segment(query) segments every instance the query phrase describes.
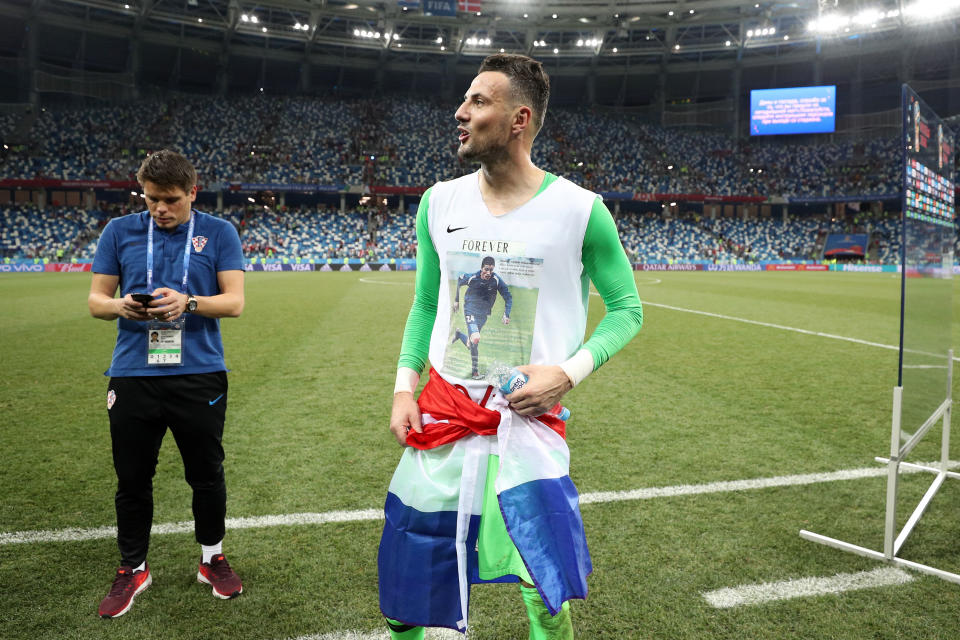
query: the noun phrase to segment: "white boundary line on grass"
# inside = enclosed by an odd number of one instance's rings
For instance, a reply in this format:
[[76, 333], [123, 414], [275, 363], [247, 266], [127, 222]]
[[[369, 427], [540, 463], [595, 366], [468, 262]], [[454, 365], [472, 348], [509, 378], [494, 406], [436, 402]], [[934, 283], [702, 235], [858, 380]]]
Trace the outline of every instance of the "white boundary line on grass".
[[[722, 481], [703, 484], [645, 488], [633, 490], [583, 493], [580, 497], [581, 504], [604, 503], [718, 493], [810, 484], [886, 476], [887, 466], [843, 470], [831, 472], [782, 476], [733, 481]], [[295, 525], [318, 525], [336, 523], [377, 521], [384, 518], [382, 509], [365, 509], [361, 510], [314, 513], [300, 513], [230, 518], [226, 519], [226, 528], [230, 530]], [[55, 530], [41, 530], [0, 533], [0, 545], [48, 542], [68, 542], [115, 538], [117, 529], [111, 525], [93, 528], [70, 528]], [[155, 524], [152, 528], [152, 533], [157, 535], [192, 532], [195, 528], [192, 521]], [[901, 473], [919, 473], [917, 469], [903, 468]], [[960, 466], [959, 462], [951, 462], [950, 468]], [[925, 463], [925, 466], [933, 466], [939, 463]]]
[[857, 590], [905, 584], [915, 580], [914, 576], [896, 567], [882, 566], [873, 570], [854, 573], [839, 574], [829, 577], [806, 577], [771, 583], [748, 584], [728, 588], [724, 588], [702, 593], [704, 599], [715, 608], [728, 608], [746, 605], [755, 605], [764, 603], [801, 597], [819, 596]]
[[[843, 336], [771, 323], [764, 322], [709, 312], [679, 307], [647, 301], [643, 301], [643, 305], [699, 315], [749, 324], [820, 337], [844, 341], [891, 350], [899, 350], [899, 346], [879, 343]], [[960, 361], [960, 356], [954, 356], [953, 361]], [[600, 296], [597, 292], [591, 291], [591, 295]]]
[[359, 278], [360, 282], [371, 284], [394, 285], [409, 286], [413, 286], [413, 283], [407, 282], [395, 282], [378, 280], [363, 277]]

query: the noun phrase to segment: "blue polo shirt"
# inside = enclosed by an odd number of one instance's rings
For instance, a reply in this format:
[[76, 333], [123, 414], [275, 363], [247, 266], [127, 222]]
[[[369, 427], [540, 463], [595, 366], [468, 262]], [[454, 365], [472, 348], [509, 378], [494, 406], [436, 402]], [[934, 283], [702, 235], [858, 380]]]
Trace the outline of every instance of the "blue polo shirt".
[[[153, 288], [164, 287], [199, 296], [212, 296], [220, 293], [217, 278], [217, 272], [244, 269], [242, 250], [237, 230], [228, 221], [197, 211], [192, 211], [195, 220], [189, 260], [187, 292], [182, 287], [184, 251], [190, 221], [169, 231], [154, 227], [153, 240], [154, 245]], [[219, 320], [185, 313], [182, 366], [146, 366], [147, 323], [118, 318], [118, 334], [111, 365], [104, 375], [116, 377], [176, 375], [226, 371]], [[119, 276], [120, 296], [130, 293], [147, 293], [147, 242], [148, 226], [154, 224], [148, 211], [112, 219], [104, 229], [98, 243], [92, 269], [96, 273]]]

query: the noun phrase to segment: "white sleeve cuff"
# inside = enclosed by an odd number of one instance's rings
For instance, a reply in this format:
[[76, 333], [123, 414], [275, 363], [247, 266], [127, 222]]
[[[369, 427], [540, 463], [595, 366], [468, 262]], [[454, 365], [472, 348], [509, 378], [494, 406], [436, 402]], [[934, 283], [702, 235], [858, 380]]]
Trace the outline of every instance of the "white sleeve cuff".
[[581, 348], [570, 358], [559, 365], [575, 387], [594, 370], [593, 356], [587, 349]]
[[413, 393], [416, 389], [419, 383], [420, 375], [414, 369], [407, 367], [398, 367], [394, 393], [407, 392]]

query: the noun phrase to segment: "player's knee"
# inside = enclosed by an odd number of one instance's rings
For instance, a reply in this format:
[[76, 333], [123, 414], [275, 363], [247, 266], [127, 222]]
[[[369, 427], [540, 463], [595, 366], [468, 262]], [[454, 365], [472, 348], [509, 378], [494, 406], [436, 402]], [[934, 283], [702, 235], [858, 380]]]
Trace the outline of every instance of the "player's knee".
[[479, 343], [480, 339], [480, 334], [479, 332], [475, 332], [470, 335], [470, 339], [471, 343], [475, 345]]

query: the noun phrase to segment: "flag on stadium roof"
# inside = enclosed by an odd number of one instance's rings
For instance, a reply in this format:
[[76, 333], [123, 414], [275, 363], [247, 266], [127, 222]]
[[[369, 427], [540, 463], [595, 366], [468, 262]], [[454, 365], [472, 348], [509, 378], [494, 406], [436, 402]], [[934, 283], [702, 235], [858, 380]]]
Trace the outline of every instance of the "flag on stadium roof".
[[477, 12], [481, 11], [482, 5], [482, 0], [458, 0], [458, 10], [462, 12]]

